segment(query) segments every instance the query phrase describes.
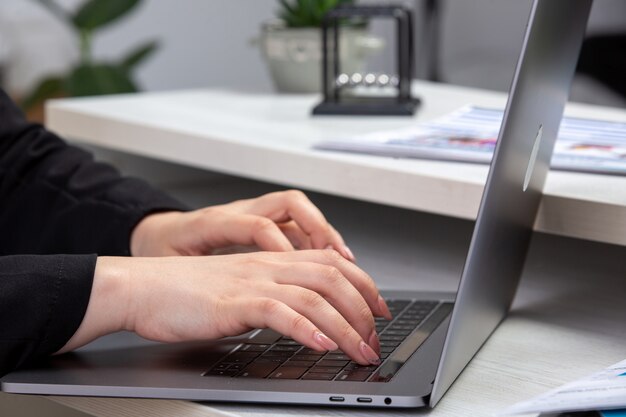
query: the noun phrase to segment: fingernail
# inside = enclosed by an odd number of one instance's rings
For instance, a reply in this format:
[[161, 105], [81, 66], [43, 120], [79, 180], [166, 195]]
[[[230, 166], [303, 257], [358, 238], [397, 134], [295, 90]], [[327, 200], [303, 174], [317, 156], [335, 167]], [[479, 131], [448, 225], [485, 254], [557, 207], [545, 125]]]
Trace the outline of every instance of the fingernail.
[[393, 318], [391, 313], [385, 301], [380, 294], [378, 297], [378, 301], [379, 307], [382, 313], [383, 313], [383, 317], [387, 319], [388, 320], [392, 320]]
[[354, 255], [350, 249], [349, 247], [344, 245], [344, 251], [347, 256], [348, 259], [354, 262], [356, 259]]
[[318, 331], [316, 331], [314, 335], [315, 340], [320, 346], [329, 351], [333, 351], [338, 349], [338, 345], [328, 337], [322, 333]]
[[360, 348], [361, 352], [366, 360], [370, 363], [374, 365], [376, 365], [380, 364], [380, 359], [379, 357], [370, 346], [368, 346], [365, 342], [361, 341], [360, 344]]
[[344, 247], [340, 249], [336, 249], [333, 245], [328, 245], [324, 248], [327, 249], [333, 249], [339, 252], [342, 256], [348, 260], [353, 261], [355, 261], [354, 256], [350, 250], [345, 245]]
[[376, 331], [377, 330], [373, 330], [369, 337], [368, 342], [369, 345], [379, 356], [380, 352], [380, 344], [378, 335]]

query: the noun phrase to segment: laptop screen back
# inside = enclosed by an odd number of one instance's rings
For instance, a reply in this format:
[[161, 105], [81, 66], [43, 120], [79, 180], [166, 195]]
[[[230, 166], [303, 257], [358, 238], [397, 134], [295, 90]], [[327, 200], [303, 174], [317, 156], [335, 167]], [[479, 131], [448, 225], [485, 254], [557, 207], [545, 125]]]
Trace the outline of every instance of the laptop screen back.
[[523, 267], [549, 166], [550, 160], [584, 35], [592, 0], [534, 0], [520, 55], [510, 91], [509, 97], [464, 269], [430, 401], [431, 406], [435, 405], [507, 313], [515, 293]]

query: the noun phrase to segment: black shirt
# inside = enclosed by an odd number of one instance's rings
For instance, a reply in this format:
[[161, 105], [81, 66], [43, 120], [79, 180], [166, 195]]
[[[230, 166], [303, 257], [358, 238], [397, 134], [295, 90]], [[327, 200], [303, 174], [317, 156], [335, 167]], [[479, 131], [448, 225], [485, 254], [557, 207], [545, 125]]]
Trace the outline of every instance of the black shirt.
[[157, 211], [186, 209], [181, 203], [154, 189], [141, 180], [123, 177], [109, 165], [95, 162], [90, 154], [68, 144], [41, 126], [27, 122], [6, 94], [0, 89], [0, 376], [32, 360], [59, 350], [76, 331], [82, 320], [89, 300], [97, 255], [130, 255], [130, 235], [135, 225], [148, 214]]

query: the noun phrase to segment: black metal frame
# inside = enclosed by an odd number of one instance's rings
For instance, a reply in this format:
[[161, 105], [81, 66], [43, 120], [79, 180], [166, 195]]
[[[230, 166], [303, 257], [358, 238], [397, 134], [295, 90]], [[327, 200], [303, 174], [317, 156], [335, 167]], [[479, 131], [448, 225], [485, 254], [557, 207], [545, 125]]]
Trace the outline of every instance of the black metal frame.
[[[322, 91], [324, 95], [324, 100], [313, 109], [313, 115], [413, 115], [421, 100], [411, 96], [411, 80], [414, 74], [413, 14], [411, 10], [403, 6], [398, 5], [374, 6], [350, 5], [342, 5], [328, 12], [323, 20], [322, 31]], [[343, 97], [340, 93], [341, 87], [336, 85], [337, 78], [340, 73], [339, 44], [340, 21], [344, 19], [365, 18], [363, 19], [382, 18], [394, 18], [397, 23], [397, 67], [398, 83], [396, 87], [398, 92], [396, 97]], [[332, 52], [329, 54], [329, 38], [333, 36]]]

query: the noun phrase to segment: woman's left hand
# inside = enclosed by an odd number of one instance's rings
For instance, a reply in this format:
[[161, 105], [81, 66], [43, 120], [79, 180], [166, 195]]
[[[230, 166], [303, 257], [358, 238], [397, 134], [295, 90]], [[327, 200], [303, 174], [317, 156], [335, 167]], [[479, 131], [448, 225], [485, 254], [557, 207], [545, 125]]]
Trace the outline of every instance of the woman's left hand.
[[321, 212], [302, 191], [290, 190], [281, 192], [270, 193], [257, 198], [236, 201], [228, 204], [213, 206], [189, 212], [166, 212], [153, 214], [146, 217], [135, 227], [131, 237], [131, 252], [133, 256], [211, 255], [216, 251], [235, 246], [256, 246], [262, 250], [271, 251], [292, 251], [296, 249], [316, 249], [333, 248], [350, 261], [355, 261], [354, 256], [339, 233], [330, 225]]

